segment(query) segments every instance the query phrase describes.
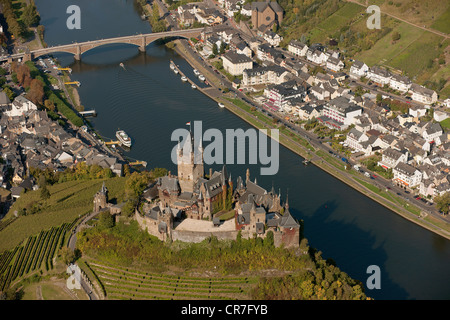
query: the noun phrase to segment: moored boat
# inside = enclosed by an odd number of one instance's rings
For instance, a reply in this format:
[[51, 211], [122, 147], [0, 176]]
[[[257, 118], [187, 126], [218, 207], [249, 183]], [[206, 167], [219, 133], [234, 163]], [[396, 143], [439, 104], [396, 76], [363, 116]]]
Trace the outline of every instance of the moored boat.
[[207, 79], [202, 75], [201, 74], [198, 76], [201, 81], [205, 81]]
[[220, 103], [218, 104], [220, 108], [224, 108], [225, 107], [223, 103]]
[[184, 75], [183, 77], [182, 75], [181, 80], [184, 82], [188, 81], [188, 80]]
[[116, 132], [116, 136], [119, 141], [122, 145], [127, 147], [131, 147], [132, 144], [131, 139], [128, 135], [124, 130], [119, 130]]
[[194, 84], [192, 84], [191, 87], [192, 89], [196, 89], [198, 87]]

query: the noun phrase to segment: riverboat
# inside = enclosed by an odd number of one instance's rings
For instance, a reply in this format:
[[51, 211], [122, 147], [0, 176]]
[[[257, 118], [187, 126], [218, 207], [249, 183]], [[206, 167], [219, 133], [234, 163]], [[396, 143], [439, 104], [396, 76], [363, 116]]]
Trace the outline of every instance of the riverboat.
[[116, 132], [116, 136], [119, 141], [122, 145], [127, 147], [131, 147], [132, 144], [131, 139], [128, 135], [124, 130], [119, 130]]

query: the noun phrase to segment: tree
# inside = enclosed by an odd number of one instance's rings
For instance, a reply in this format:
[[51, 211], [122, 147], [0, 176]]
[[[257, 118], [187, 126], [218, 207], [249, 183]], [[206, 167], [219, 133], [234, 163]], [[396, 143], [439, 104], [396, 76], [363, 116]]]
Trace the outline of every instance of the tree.
[[22, 16], [22, 20], [25, 24], [28, 27], [32, 27], [30, 26], [37, 25], [40, 21], [40, 17], [35, 6], [31, 4], [27, 6], [26, 6], [23, 12]]
[[217, 43], [216, 45], [215, 42], [212, 48], [212, 51], [213, 55], [217, 55], [218, 53]]
[[272, 27], [272, 32], [276, 33], [278, 31], [278, 27], [277, 23], [274, 23]]
[[48, 189], [46, 185], [45, 184], [42, 188], [41, 186], [41, 199], [45, 200], [49, 199], [51, 195], [49, 190]]
[[395, 31], [392, 35], [392, 40], [394, 41], [398, 41], [401, 37], [400, 33], [396, 32]]
[[226, 44], [223, 42], [221, 42], [219, 50], [220, 55], [221, 54], [225, 53]]
[[64, 264], [67, 265], [71, 264], [75, 259], [75, 255], [73, 251], [69, 248], [65, 246], [59, 250], [59, 254]]
[[440, 196], [436, 196], [434, 199], [434, 201], [436, 204], [437, 209], [441, 212], [445, 214], [448, 214], [450, 210], [450, 192], [448, 192]]
[[30, 89], [27, 95], [30, 101], [31, 101], [36, 104], [42, 105], [45, 94], [44, 91], [44, 87], [42, 82], [36, 79], [32, 79], [30, 86]]
[[109, 213], [111, 212], [107, 211], [106, 211], [99, 213], [99, 219], [98, 224], [100, 228], [108, 229], [114, 227], [114, 216]]

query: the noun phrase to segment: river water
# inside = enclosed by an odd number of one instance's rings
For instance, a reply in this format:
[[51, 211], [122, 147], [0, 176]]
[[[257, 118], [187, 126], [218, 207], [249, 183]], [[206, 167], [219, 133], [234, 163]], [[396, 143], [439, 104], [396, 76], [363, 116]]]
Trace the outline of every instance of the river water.
[[[240, 175], [244, 178], [246, 167], [250, 168], [252, 181], [255, 177], [259, 184], [270, 190], [273, 185], [285, 199], [288, 192], [290, 209], [294, 216], [304, 221], [304, 234], [311, 246], [321, 250], [324, 258], [332, 258], [342, 270], [365, 284], [368, 277], [367, 267], [375, 264], [381, 268], [381, 289], [366, 290], [367, 295], [377, 299], [450, 299], [450, 241], [409, 222], [312, 165], [306, 167], [301, 164], [302, 158], [280, 145], [280, 168], [278, 174], [271, 176], [259, 176], [259, 165], [227, 165], [227, 169], [232, 175], [234, 181]], [[134, 140], [134, 144], [127, 156], [148, 162], [148, 168], [165, 167], [175, 173], [176, 167], [171, 160], [171, 152], [176, 143], [171, 140], [171, 133], [178, 128], [186, 128], [185, 123], [189, 121], [202, 120], [203, 129], [216, 128], [221, 130], [241, 128], [247, 130], [251, 126], [230, 112], [219, 108], [216, 103], [180, 80], [169, 68], [169, 61], [173, 59], [188, 76], [192, 76], [192, 69], [181, 57], [167, 47], [150, 44], [146, 53], [139, 53], [137, 47], [130, 45], [110, 45], [97, 48], [83, 54], [81, 62], [74, 62], [72, 55], [62, 53], [56, 55], [62, 64], [73, 69], [72, 79], [83, 83], [79, 90], [82, 103], [86, 109], [95, 109], [99, 115], [91, 121], [97, 131], [106, 137], [114, 138], [117, 128], [124, 129]], [[78, 0], [77, 4], [81, 10], [81, 30], [70, 30], [65, 26], [69, 15], [65, 11], [72, 1], [64, 0], [35, 0], [41, 16], [41, 23], [46, 27], [45, 40], [50, 46], [97, 39], [151, 32], [150, 24], [141, 20], [138, 7], [130, 0]], [[120, 61], [125, 64], [125, 70], [119, 66]], [[212, 165], [218, 171], [222, 166]]]

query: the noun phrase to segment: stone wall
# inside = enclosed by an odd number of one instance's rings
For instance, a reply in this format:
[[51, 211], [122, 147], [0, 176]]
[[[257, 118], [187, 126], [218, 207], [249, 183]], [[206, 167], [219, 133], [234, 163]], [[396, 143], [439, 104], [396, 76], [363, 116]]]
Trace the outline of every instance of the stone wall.
[[188, 231], [186, 230], [178, 231], [175, 229], [172, 233], [172, 240], [178, 240], [184, 242], [200, 242], [204, 240], [212, 235], [216, 236], [220, 240], [235, 240], [238, 233], [238, 230], [228, 231], [208, 232]]

